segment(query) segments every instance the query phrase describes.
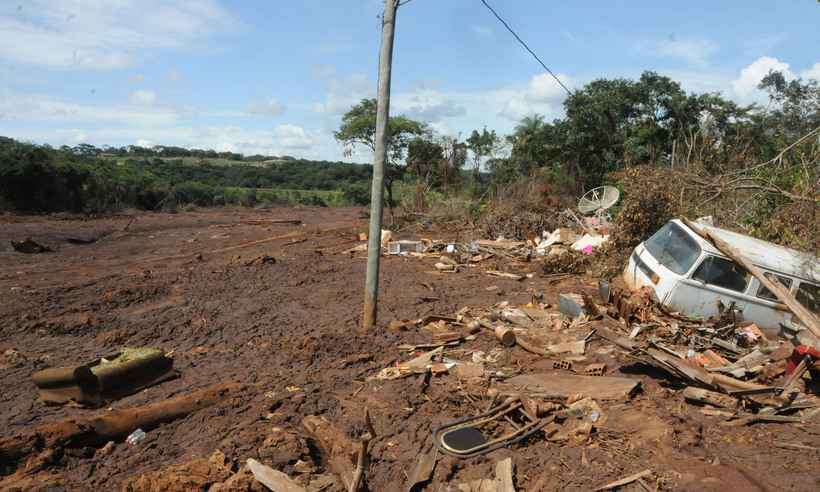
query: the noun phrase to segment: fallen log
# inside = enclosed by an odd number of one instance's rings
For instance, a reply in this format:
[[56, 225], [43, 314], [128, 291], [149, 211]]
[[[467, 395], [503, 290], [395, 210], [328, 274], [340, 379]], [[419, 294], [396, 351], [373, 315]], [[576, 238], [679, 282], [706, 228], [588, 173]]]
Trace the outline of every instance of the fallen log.
[[0, 439], [0, 463], [13, 468], [19, 460], [29, 455], [39, 453], [45, 448], [98, 446], [125, 436], [138, 428], [149, 430], [163, 423], [172, 421], [235, 396], [244, 390], [248, 386], [237, 382], [219, 384], [152, 404], [129, 408], [108, 411], [93, 417], [70, 419], [41, 425], [27, 432]]

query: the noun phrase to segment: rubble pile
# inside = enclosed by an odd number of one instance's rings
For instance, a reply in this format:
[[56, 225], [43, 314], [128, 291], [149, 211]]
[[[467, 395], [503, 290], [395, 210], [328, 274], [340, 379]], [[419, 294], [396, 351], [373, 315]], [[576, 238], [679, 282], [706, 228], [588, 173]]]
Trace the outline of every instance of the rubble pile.
[[[820, 421], [820, 399], [817, 395], [820, 352], [795, 340], [771, 340], [753, 323], [743, 321], [734, 306], [726, 306], [717, 318], [697, 321], [658, 305], [650, 288], [630, 293], [601, 281], [597, 297], [582, 291], [561, 293], [558, 305], [545, 304], [543, 296], [534, 293], [529, 304], [515, 306], [505, 301], [489, 307], [466, 307], [451, 315], [430, 316], [416, 320], [392, 322], [391, 329], [425, 334], [427, 342], [398, 346], [411, 356], [368, 377], [371, 382], [421, 375], [456, 379], [465, 399], [487, 410], [446, 424], [434, 430], [433, 440], [441, 453], [462, 458], [482, 455], [500, 447], [523, 450], [543, 439], [556, 446], [596, 446], [607, 437], [607, 415], [610, 405], [629, 406], [632, 398], [643, 390], [638, 374], [650, 375], [652, 367], [665, 373], [665, 384], [679, 400], [698, 407], [703, 415], [719, 418], [728, 427], [770, 422], [805, 424]], [[521, 349], [551, 361], [552, 372], [508, 365], [510, 351]], [[489, 351], [469, 348], [480, 340], [495, 339], [497, 345]], [[640, 480], [655, 473], [649, 469], [633, 480]]]

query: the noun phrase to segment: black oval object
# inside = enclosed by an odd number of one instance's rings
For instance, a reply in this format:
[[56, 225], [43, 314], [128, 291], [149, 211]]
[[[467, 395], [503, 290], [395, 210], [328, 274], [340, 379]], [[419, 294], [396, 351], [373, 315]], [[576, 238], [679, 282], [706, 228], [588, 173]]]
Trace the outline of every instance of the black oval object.
[[454, 452], [467, 452], [479, 446], [483, 445], [487, 442], [486, 438], [477, 428], [471, 427], [462, 427], [446, 433], [441, 438], [442, 444]]

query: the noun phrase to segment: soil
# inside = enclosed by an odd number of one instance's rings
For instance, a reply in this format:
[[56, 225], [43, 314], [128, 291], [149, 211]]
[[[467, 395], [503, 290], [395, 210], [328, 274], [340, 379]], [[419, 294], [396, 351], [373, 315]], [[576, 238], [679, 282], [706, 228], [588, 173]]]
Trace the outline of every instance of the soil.
[[[326, 457], [301, 425], [303, 416], [320, 415], [344, 430], [355, 443], [363, 429], [363, 408], [368, 408], [377, 436], [371, 443], [366, 482], [371, 491], [401, 490], [420, 453], [431, 445], [431, 430], [447, 421], [479, 413], [486, 407], [487, 382], [461, 381], [454, 375], [416, 376], [390, 381], [366, 380], [384, 368], [411, 357], [397, 346], [430, 341], [417, 327], [404, 331], [388, 330], [390, 320], [410, 320], [433, 314], [451, 315], [464, 307], [484, 308], [505, 300], [516, 306], [530, 301], [533, 292], [544, 292], [545, 301], [554, 305], [561, 291], [595, 293], [595, 279], [581, 276], [551, 281], [534, 262], [515, 271], [535, 274], [521, 282], [486, 275], [481, 265], [454, 273], [436, 273], [433, 259], [383, 257], [380, 283], [379, 326], [366, 334], [359, 333], [365, 265], [364, 256], [341, 253], [357, 244], [356, 235], [368, 227], [356, 208], [282, 208], [265, 210], [225, 209], [177, 213], [134, 213], [91, 219], [68, 216], [0, 216], [0, 387], [0, 438], [15, 435], [41, 424], [106, 412], [67, 405], [50, 407], [40, 402], [30, 374], [42, 368], [89, 362], [124, 347], [152, 346], [171, 352], [181, 376], [110, 403], [109, 408], [125, 408], [155, 402], [221, 382], [239, 381], [249, 386], [241, 396], [147, 431], [147, 438], [135, 446], [119, 441], [104, 448], [68, 449], [14, 484], [0, 476], [0, 488], [91, 490], [191, 490], [220, 483], [221, 490], [262, 490], [240, 466], [250, 457], [305, 482], [331, 472]], [[684, 401], [678, 384], [656, 371], [635, 364], [598, 338], [587, 346], [588, 362], [606, 362], [611, 374], [641, 380], [643, 391], [627, 401], [601, 403], [607, 423], [582, 444], [549, 442], [539, 435], [480, 457], [463, 460], [440, 456], [431, 482], [419, 490], [455, 490], [460, 483], [494, 476], [495, 462], [512, 457], [517, 490], [588, 490], [649, 468], [648, 486], [672, 490], [819, 490], [818, 451], [780, 448], [778, 442], [820, 447], [820, 427], [816, 424], [761, 424], [731, 428]], [[552, 371], [552, 361], [515, 348], [504, 348], [503, 366], [523, 372]], [[449, 351], [452, 357], [470, 360], [470, 352], [501, 347], [491, 335], [483, 334]], [[27, 255], [13, 250], [10, 243], [28, 238], [54, 251]], [[454, 239], [455, 231], [433, 229], [404, 235]], [[263, 223], [272, 219], [302, 219], [303, 225]], [[337, 481], [325, 490], [343, 490]], [[636, 482], [622, 489], [643, 490]]]

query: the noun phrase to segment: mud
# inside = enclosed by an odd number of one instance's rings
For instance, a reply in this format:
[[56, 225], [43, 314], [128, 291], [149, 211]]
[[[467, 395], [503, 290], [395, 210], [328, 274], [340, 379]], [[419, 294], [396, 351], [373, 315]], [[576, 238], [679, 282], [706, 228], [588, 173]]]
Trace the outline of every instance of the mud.
[[[482, 267], [464, 268], [458, 274], [436, 273], [431, 259], [387, 257], [382, 261], [379, 327], [366, 335], [359, 334], [365, 259], [339, 253], [356, 244], [356, 234], [367, 229], [357, 209], [210, 210], [175, 214], [133, 214], [101, 218], [0, 216], [0, 437], [16, 436], [39, 425], [89, 416], [98, 411], [69, 406], [47, 406], [38, 401], [31, 374], [42, 368], [88, 362], [127, 346], [154, 346], [171, 352], [181, 376], [109, 404], [116, 409], [154, 403], [220, 382], [238, 381], [253, 388], [223, 405], [209, 407], [151, 430], [136, 447], [120, 441], [106, 447], [68, 448], [16, 484], [23, 489], [116, 490], [189, 489], [223, 482], [250, 457], [292, 476], [330, 474], [328, 464], [301, 424], [303, 416], [320, 415], [342, 428], [354, 441], [363, 428], [363, 408], [368, 407], [378, 437], [372, 442], [367, 484], [372, 491], [400, 490], [421, 451], [430, 447], [430, 432], [443, 422], [483, 411], [485, 386], [461, 381], [451, 373], [432, 377], [426, 384], [421, 375], [393, 381], [364, 381], [404, 356], [397, 345], [428, 341], [418, 330], [393, 331], [386, 328], [391, 320], [415, 319], [431, 314], [452, 314], [465, 306], [486, 307], [503, 300], [522, 305], [538, 290], [554, 305], [561, 290], [582, 287], [594, 294], [594, 278], [574, 277], [554, 283], [535, 262], [515, 271], [535, 274], [522, 282], [484, 275]], [[629, 361], [598, 339], [587, 350], [618, 375], [642, 380], [644, 391], [628, 401], [601, 404], [608, 416], [607, 425], [583, 445], [559, 444], [535, 437], [509, 448], [468, 460], [440, 457], [431, 482], [423, 490], [446, 490], [469, 480], [493, 477], [495, 461], [512, 456], [518, 490], [588, 490], [647, 468], [653, 470], [652, 486], [673, 490], [818, 490], [817, 452], [782, 448], [777, 441], [820, 447], [818, 424], [764, 424], [732, 429], [685, 403], [674, 381]], [[505, 365], [528, 372], [552, 370], [552, 362], [515, 348], [505, 349]], [[14, 252], [9, 241], [27, 238], [55, 251], [36, 254]], [[492, 336], [482, 335], [456, 349], [489, 351], [500, 346]], [[303, 226], [243, 224], [243, 220], [302, 219]], [[255, 486], [244, 471], [234, 477], [237, 490]], [[432, 230], [425, 233], [445, 240], [449, 232]]]

